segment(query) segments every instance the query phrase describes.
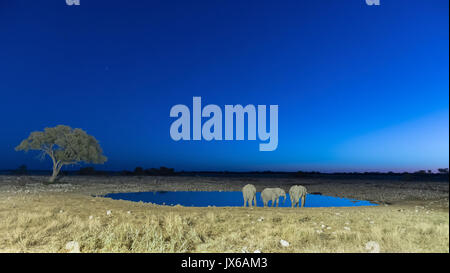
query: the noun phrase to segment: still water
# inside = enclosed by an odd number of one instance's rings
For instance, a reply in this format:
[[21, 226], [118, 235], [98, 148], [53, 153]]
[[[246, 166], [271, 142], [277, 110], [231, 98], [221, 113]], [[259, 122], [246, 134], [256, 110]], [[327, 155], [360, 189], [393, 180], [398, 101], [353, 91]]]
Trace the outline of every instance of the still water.
[[[139, 201], [163, 205], [168, 205], [172, 206], [176, 205], [200, 207], [216, 206], [217, 207], [224, 207], [243, 206], [243, 197], [242, 192], [238, 191], [229, 192], [209, 191], [160, 191], [156, 192], [145, 192], [123, 193], [111, 193], [103, 196], [117, 200], [125, 200], [139, 202]], [[371, 203], [368, 201], [357, 200], [313, 194], [307, 194], [305, 207], [342, 207], [365, 206], [376, 206], [377, 204]], [[286, 194], [286, 202], [283, 204], [283, 198], [280, 198], [279, 207], [291, 207], [291, 204], [289, 194]], [[258, 207], [263, 205], [259, 191], [256, 195]], [[271, 200], [268, 205], [271, 206]]]

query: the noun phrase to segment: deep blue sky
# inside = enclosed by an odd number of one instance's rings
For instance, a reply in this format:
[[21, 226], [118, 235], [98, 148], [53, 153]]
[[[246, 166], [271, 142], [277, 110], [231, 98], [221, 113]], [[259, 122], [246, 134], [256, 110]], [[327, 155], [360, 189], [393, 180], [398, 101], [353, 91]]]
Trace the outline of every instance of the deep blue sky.
[[[145, 168], [167, 166], [182, 170], [317, 170], [321, 171], [410, 170], [449, 167], [449, 0], [381, 0], [381, 6], [367, 6], [364, 0], [264, 1], [227, 0], [181, 1], [151, 1], [81, 0], [81, 6], [67, 6], [64, 0], [40, 1], [16, 0], [12, 1], [0, 0], [0, 120], [3, 129], [0, 135], [0, 169], [15, 168], [23, 163], [32, 168], [50, 168], [50, 160], [40, 162], [34, 153], [15, 152], [14, 147], [32, 131], [59, 124], [82, 128], [97, 138], [109, 160], [101, 169], [131, 169], [139, 165]], [[170, 124], [169, 109], [176, 104], [191, 105], [193, 96], [202, 96], [204, 104], [254, 104], [279, 104], [279, 144], [277, 151], [261, 153], [258, 149], [259, 141], [174, 142], [169, 135]]]

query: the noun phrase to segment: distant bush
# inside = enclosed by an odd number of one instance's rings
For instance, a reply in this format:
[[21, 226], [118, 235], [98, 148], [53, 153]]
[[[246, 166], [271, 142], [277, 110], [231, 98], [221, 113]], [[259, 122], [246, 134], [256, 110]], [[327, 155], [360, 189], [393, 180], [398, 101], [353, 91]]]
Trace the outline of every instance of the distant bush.
[[133, 172], [126, 170], [124, 170], [119, 173], [122, 175], [127, 175], [125, 176], [133, 175]]
[[401, 177], [401, 180], [404, 181], [411, 181], [415, 180], [415, 176], [413, 174], [409, 173], [403, 173]]
[[302, 178], [316, 176], [321, 174], [320, 172], [316, 171], [307, 172], [303, 171], [297, 171], [295, 174], [296, 177], [304, 177]]
[[84, 168], [80, 168], [80, 170], [76, 173], [79, 175], [105, 175], [108, 173], [104, 171], [99, 171], [94, 169], [94, 167], [82, 167]]
[[26, 165], [23, 164], [19, 166], [17, 170], [13, 171], [17, 174], [24, 175], [28, 173], [28, 170]]
[[308, 177], [308, 174], [305, 172], [301, 171], [297, 171], [295, 174], [296, 177]]
[[440, 174], [449, 174], [449, 168], [439, 168], [438, 171]]
[[174, 173], [175, 173], [173, 168], [161, 167], [158, 169], [153, 168], [145, 170], [145, 173], [148, 175], [165, 176], [170, 175], [174, 175]]
[[141, 167], [136, 167], [133, 173], [135, 175], [144, 175], [145, 173], [143, 168]]
[[92, 167], [83, 167], [85, 168], [80, 168], [80, 170], [78, 172], [79, 175], [91, 175], [95, 174], [95, 169]]
[[120, 173], [123, 175], [137, 175], [141, 176], [145, 175], [152, 176], [162, 176], [175, 175], [175, 172], [173, 168], [168, 168], [163, 166], [158, 169], [157, 168], [153, 168], [145, 169], [145, 170], [141, 167], [136, 167], [134, 171], [132, 172], [127, 171], [125, 170]]

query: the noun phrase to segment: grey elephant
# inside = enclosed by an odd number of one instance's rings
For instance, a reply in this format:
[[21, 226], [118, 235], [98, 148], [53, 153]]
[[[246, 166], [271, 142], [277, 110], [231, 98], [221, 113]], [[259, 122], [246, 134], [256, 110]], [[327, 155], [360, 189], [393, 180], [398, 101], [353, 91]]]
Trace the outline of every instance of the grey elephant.
[[302, 199], [301, 203], [301, 207], [303, 208], [305, 204], [306, 199], [307, 189], [303, 186], [299, 185], [295, 185], [290, 188], [289, 193], [291, 201], [292, 208], [294, 208], [296, 205], [298, 208], [299, 204], [299, 200], [300, 198]]
[[248, 207], [252, 207], [252, 200], [254, 203], [255, 207], [257, 206], [256, 199], [256, 190], [255, 186], [251, 184], [248, 184], [244, 186], [242, 190], [244, 201], [244, 208], [248, 202]]
[[284, 190], [280, 188], [266, 188], [261, 192], [261, 196], [263, 203], [264, 207], [267, 206], [269, 201], [272, 201], [272, 207], [274, 207], [276, 202], [276, 204], [277, 208], [278, 207], [279, 201], [279, 197], [284, 197], [284, 203], [286, 200], [286, 194]]

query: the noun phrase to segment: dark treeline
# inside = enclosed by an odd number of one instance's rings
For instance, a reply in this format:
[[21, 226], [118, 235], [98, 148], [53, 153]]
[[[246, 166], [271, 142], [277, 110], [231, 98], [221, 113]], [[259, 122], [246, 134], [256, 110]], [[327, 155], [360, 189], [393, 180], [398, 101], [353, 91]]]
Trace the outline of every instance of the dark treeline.
[[159, 169], [153, 168], [145, 169], [141, 167], [137, 167], [132, 171], [125, 170], [117, 172], [99, 171], [96, 170], [92, 167], [83, 167], [85, 168], [80, 168], [80, 170], [76, 173], [79, 175], [108, 175], [113, 174], [129, 176], [167, 176], [176, 175], [176, 174], [173, 168], [162, 167], [158, 168]]
[[[89, 166], [80, 168], [79, 170], [63, 171], [61, 175], [75, 175], [98, 176], [118, 175], [127, 176], [194, 176], [233, 177], [262, 177], [285, 178], [325, 179], [361, 179], [384, 180], [419, 181], [449, 181], [449, 168], [441, 168], [434, 171], [430, 170], [421, 170], [414, 172], [344, 172], [323, 173], [316, 171], [279, 172], [277, 171], [251, 171], [245, 172], [223, 171], [176, 171], [172, 168], [165, 167], [151, 168], [136, 167], [133, 171], [128, 170], [118, 171], [111, 171], [97, 170], [93, 167]], [[11, 170], [1, 171], [0, 174], [23, 175], [47, 175], [48, 171], [32, 170], [28, 170], [26, 165], [21, 165], [15, 170]]]

